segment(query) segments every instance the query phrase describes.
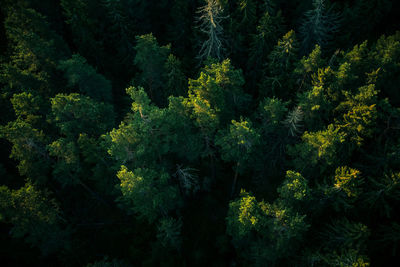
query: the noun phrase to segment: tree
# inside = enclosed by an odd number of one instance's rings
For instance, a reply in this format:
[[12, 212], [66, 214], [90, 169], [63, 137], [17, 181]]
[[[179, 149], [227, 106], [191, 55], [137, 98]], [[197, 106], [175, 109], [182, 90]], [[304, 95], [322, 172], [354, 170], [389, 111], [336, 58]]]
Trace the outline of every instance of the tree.
[[25, 241], [33, 246], [39, 247], [44, 255], [56, 252], [65, 249], [68, 244], [69, 232], [61, 226], [67, 221], [62, 216], [62, 214], [55, 200], [50, 198], [50, 193], [47, 191], [42, 191], [30, 182], [27, 182], [24, 187], [17, 190], [10, 190], [4, 186], [0, 186], [0, 214], [2, 214], [2, 220], [13, 225], [10, 234], [15, 238], [25, 238]]
[[236, 185], [238, 174], [242, 170], [246, 168], [248, 163], [252, 161], [252, 157], [259, 143], [260, 135], [257, 130], [253, 128], [251, 122], [242, 118], [238, 121], [232, 120], [232, 124], [230, 126], [228, 131], [220, 131], [216, 138], [215, 144], [221, 147], [221, 153], [223, 161], [228, 161], [235, 162], [236, 164], [234, 179], [232, 185], [232, 189], [231, 194], [233, 195]]
[[45, 17], [30, 7], [26, 1], [18, 1], [12, 4], [4, 5], [6, 18], [4, 24], [7, 37], [10, 43], [10, 54], [7, 62], [1, 62], [0, 81], [7, 86], [7, 97], [10, 98], [15, 93], [19, 93], [27, 89], [34, 90], [45, 96], [53, 94], [61, 87], [57, 76], [56, 66], [58, 61], [67, 57], [69, 53], [69, 49], [58, 35], [52, 30]]
[[248, 75], [252, 78], [247, 81], [255, 86], [261, 78], [264, 67], [265, 62], [268, 60], [268, 56], [274, 47], [274, 44], [276, 44], [280, 36], [284, 33], [283, 28], [283, 18], [281, 12], [278, 12], [274, 17], [270, 12], [265, 12], [260, 19], [257, 27], [256, 28], [256, 33], [251, 35], [251, 39], [250, 43], [249, 54], [247, 64], [247, 69]]
[[200, 63], [209, 58], [210, 57], [219, 60], [223, 58], [224, 47], [223, 46], [223, 29], [221, 23], [224, 18], [222, 5], [216, 0], [206, 0], [206, 4], [203, 6], [198, 8], [197, 12], [199, 17], [197, 18], [200, 32], [206, 36], [206, 40], [202, 42], [201, 47], [199, 51], [198, 56]]
[[268, 57], [268, 62], [264, 78], [261, 82], [260, 87], [260, 95], [262, 96], [277, 97], [285, 99], [290, 97], [295, 89], [295, 81], [293, 73], [297, 59], [298, 43], [296, 39], [295, 32], [292, 30], [283, 36]]
[[181, 236], [182, 221], [181, 220], [177, 220], [171, 217], [169, 217], [161, 219], [158, 229], [157, 237], [158, 239], [165, 248], [174, 249], [180, 249], [182, 241]]
[[164, 74], [164, 78], [166, 82], [165, 95], [168, 97], [172, 95], [175, 96], [183, 96], [187, 94], [187, 79], [183, 71], [182, 64], [180, 60], [176, 57], [174, 55], [170, 54], [167, 59], [164, 66], [165, 70]]
[[[294, 159], [294, 164], [297, 170], [301, 172], [309, 167], [308, 171], [310, 171], [310, 167], [314, 167], [318, 166], [322, 172], [329, 166], [345, 161], [349, 155], [344, 148], [343, 144], [346, 140], [346, 134], [340, 131], [331, 124], [324, 130], [316, 132], [305, 132], [302, 136], [303, 142], [289, 148], [288, 152]], [[318, 176], [321, 172], [317, 172]]]
[[117, 176], [120, 181], [120, 188], [123, 195], [117, 199], [129, 213], [136, 213], [142, 219], [147, 220], [150, 224], [158, 219], [158, 218], [167, 216], [171, 212], [179, 208], [182, 204], [179, 194], [179, 189], [175, 186], [169, 185], [170, 176], [164, 172], [159, 172], [149, 169], [143, 169], [139, 168], [134, 170], [133, 172], [128, 170], [125, 166], [121, 166], [121, 170], [118, 172]]
[[321, 47], [317, 44], [313, 50], [308, 56], [304, 56], [300, 61], [298, 65], [295, 70], [295, 72], [299, 77], [299, 79], [301, 79], [300, 83], [300, 87], [301, 89], [306, 88], [304, 89], [308, 90], [308, 88], [312, 86], [312, 79], [313, 79], [312, 75], [314, 75], [319, 72], [317, 71], [320, 69], [324, 69], [327, 64], [326, 60], [322, 57], [322, 52]]
[[60, 129], [60, 133], [65, 136], [73, 139], [77, 138], [80, 134], [85, 133], [91, 136], [99, 136], [114, 125], [114, 113], [111, 105], [95, 101], [89, 97], [74, 93], [69, 95], [63, 94], [59, 94], [51, 99], [51, 107], [52, 113], [51, 118], [55, 125]]
[[301, 36], [302, 40], [302, 50], [304, 54], [309, 53], [313, 49], [316, 44], [324, 48], [326, 48], [334, 33], [336, 33], [339, 29], [339, 15], [333, 12], [332, 9], [326, 10], [325, 4], [325, 0], [313, 0], [313, 8], [305, 13], [305, 17], [300, 29]]
[[129, 63], [133, 60], [134, 53], [134, 49], [132, 37], [134, 37], [131, 32], [135, 32], [134, 26], [131, 21], [129, 17], [129, 6], [132, 1], [124, 1], [104, 0], [103, 2], [108, 16], [107, 16], [111, 23], [110, 36], [109, 40], [113, 40], [111, 42], [117, 46], [116, 52], [118, 53], [118, 58], [120, 62]]
[[[114, 122], [114, 114], [111, 105], [98, 102], [86, 96], [82, 96], [78, 94], [69, 94], [71, 95], [57, 94], [51, 101], [51, 113], [49, 117], [51, 121], [59, 130], [59, 135], [47, 147], [48, 153], [54, 160], [52, 164], [54, 178], [64, 186], [69, 185], [80, 185], [91, 194], [99, 198], [96, 193], [85, 184], [90, 177], [100, 191], [110, 194], [112, 191], [104, 186], [112, 184], [110, 178], [106, 174], [111, 172], [107, 162], [106, 163], [107, 155], [106, 150], [102, 144], [99, 137], [113, 126]], [[102, 174], [98, 173], [102, 169]], [[89, 152], [95, 152], [93, 155]]]
[[302, 202], [310, 198], [310, 189], [308, 185], [308, 181], [299, 173], [292, 171], [287, 171], [285, 179], [280, 188], [278, 188], [279, 198], [283, 202], [285, 206], [295, 207], [297, 203]]
[[[214, 63], [205, 67], [197, 80], [189, 79], [189, 85], [188, 98], [184, 99], [184, 104], [187, 108], [191, 118], [199, 129], [205, 146], [202, 155], [204, 157], [210, 157], [211, 165], [213, 164], [214, 158], [213, 144], [215, 135], [219, 127], [226, 124], [235, 117], [239, 110], [243, 108], [249, 97], [248, 95], [244, 94], [241, 88], [244, 82], [242, 72], [233, 68], [229, 60], [225, 60], [221, 63]], [[211, 169], [215, 168], [211, 166]]]
[[23, 92], [25, 93], [15, 94], [11, 100], [14, 111], [17, 117], [15, 121], [10, 121], [4, 126], [0, 126], [0, 137], [5, 139], [12, 144], [12, 148], [10, 157], [18, 161], [18, 168], [20, 175], [29, 176], [34, 182], [43, 183], [47, 182], [51, 162], [46, 150], [46, 146], [50, 140], [49, 136], [45, 134], [44, 130], [48, 125], [43, 121], [48, 108], [45, 102], [41, 97], [34, 93]]
[[165, 81], [164, 76], [166, 71], [165, 67], [172, 68], [171, 61], [168, 61], [168, 57], [170, 53], [170, 45], [160, 47], [155, 37], [151, 33], [146, 35], [138, 36], [136, 38], [137, 42], [135, 47], [136, 53], [134, 61], [135, 65], [140, 69], [140, 73], [135, 78], [135, 82], [137, 86], [141, 86], [147, 89], [150, 97], [155, 103], [159, 105], [164, 104], [168, 96], [163, 93]]
[[103, 41], [101, 30], [104, 24], [105, 19], [101, 19], [106, 15], [97, 1], [89, 0], [91, 1], [75, 0], [61, 0], [60, 4], [65, 18], [65, 22], [72, 33], [71, 39], [78, 49], [78, 53], [91, 62], [95, 62], [98, 64], [104, 64], [104, 46], [104, 39]]
[[238, 65], [243, 66], [246, 62], [247, 43], [251, 41], [251, 35], [255, 33], [256, 28], [257, 18], [257, 1], [251, 0], [241, 0], [235, 1], [233, 5], [234, 9], [230, 18], [226, 33], [229, 39], [226, 42], [230, 49], [229, 53], [232, 60]]
[[77, 86], [80, 92], [96, 100], [106, 102], [112, 102], [112, 86], [110, 81], [100, 74], [98, 74], [94, 68], [87, 63], [86, 59], [76, 53], [72, 58], [64, 61], [60, 61], [58, 68], [64, 72], [64, 76], [68, 82], [68, 85], [71, 87]]
[[233, 244], [245, 263], [260, 266], [266, 263], [273, 265], [277, 263], [281, 258], [290, 257], [292, 252], [301, 242], [303, 234], [306, 232], [309, 226], [305, 221], [305, 215], [300, 215], [292, 210], [290, 207], [286, 207], [279, 203], [271, 204], [257, 201], [254, 196], [242, 190], [240, 197], [229, 204], [229, 209], [227, 217], [227, 232], [232, 238]]

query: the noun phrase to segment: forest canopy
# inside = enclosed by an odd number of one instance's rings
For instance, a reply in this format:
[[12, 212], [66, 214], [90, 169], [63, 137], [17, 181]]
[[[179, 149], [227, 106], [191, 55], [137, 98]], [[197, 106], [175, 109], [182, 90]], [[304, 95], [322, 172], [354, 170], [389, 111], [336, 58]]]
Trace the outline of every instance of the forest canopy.
[[116, 0], [2, 0], [0, 9], [0, 266], [339, 266], [344, 267], [391, 266], [400, 260], [400, 47], [400, 2], [387, 0]]

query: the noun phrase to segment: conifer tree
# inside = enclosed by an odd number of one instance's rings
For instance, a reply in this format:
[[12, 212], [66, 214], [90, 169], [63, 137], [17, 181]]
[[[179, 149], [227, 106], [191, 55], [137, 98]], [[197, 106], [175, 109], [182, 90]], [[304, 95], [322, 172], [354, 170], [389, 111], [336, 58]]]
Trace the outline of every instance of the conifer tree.
[[68, 230], [62, 229], [62, 224], [67, 221], [63, 218], [59, 207], [55, 200], [50, 198], [50, 193], [47, 191], [40, 191], [32, 182], [27, 182], [24, 187], [17, 190], [11, 190], [4, 186], [0, 186], [0, 213], [2, 216], [1, 220], [12, 224], [11, 235], [15, 238], [25, 238], [25, 241], [39, 248], [44, 255], [56, 252], [66, 248], [69, 236]]
[[282, 258], [292, 257], [291, 252], [301, 243], [302, 237], [309, 227], [305, 220], [305, 215], [301, 215], [296, 212], [290, 207], [284, 206], [279, 202], [271, 204], [263, 202], [258, 202], [254, 196], [242, 190], [240, 197], [236, 200], [230, 203], [227, 218], [227, 232], [232, 238], [233, 244], [245, 263], [260, 266], [266, 263], [274, 266]]
[[[135, 65], [142, 71], [136, 76], [134, 81], [137, 86], [141, 86], [148, 90], [148, 93], [151, 99], [158, 105], [164, 104], [168, 95], [164, 95], [164, 86], [165, 80], [163, 76], [165, 75], [165, 67], [173, 67], [170, 65], [166, 65], [170, 51], [170, 45], [164, 46], [159, 46], [155, 37], [151, 33], [146, 35], [138, 36], [136, 38], [137, 42], [135, 47], [136, 53], [134, 61]], [[170, 60], [169, 63], [173, 63]]]
[[330, 9], [327, 10], [325, 0], [313, 0], [313, 8], [305, 13], [305, 17], [303, 22], [300, 28], [300, 32], [302, 40], [302, 50], [304, 54], [311, 52], [315, 45], [317, 44], [325, 49], [327, 47], [328, 43], [332, 38], [334, 33], [336, 33], [339, 29], [339, 16]]
[[265, 62], [266, 62], [270, 53], [274, 47], [274, 44], [276, 44], [280, 36], [284, 33], [283, 28], [283, 19], [280, 11], [276, 15], [272, 15], [268, 12], [265, 12], [261, 18], [260, 17], [259, 23], [256, 28], [256, 33], [251, 35], [250, 47], [249, 52], [249, 56], [247, 64], [247, 68], [248, 74], [251, 78], [248, 82], [252, 85], [256, 85], [261, 77]]
[[200, 32], [204, 34], [206, 40], [201, 43], [199, 52], [198, 57], [201, 62], [211, 57], [219, 60], [223, 59], [224, 54], [223, 35], [223, 28], [221, 24], [223, 19], [225, 18], [223, 15], [223, 8], [221, 4], [216, 0], [207, 0], [204, 6], [198, 8], [197, 12], [198, 14], [198, 20], [199, 28]]
[[293, 92], [295, 88], [295, 79], [293, 73], [297, 59], [298, 45], [295, 33], [292, 29], [280, 39], [268, 57], [268, 62], [263, 79], [260, 85], [260, 96], [277, 97], [287, 99]]
[[110, 81], [100, 74], [96, 72], [94, 68], [88, 64], [85, 58], [75, 53], [72, 58], [64, 61], [60, 61], [58, 68], [64, 72], [64, 77], [68, 80], [68, 85], [72, 87], [77, 86], [80, 92], [85, 94], [94, 99], [105, 102], [112, 102], [112, 86]]
[[231, 194], [233, 194], [235, 189], [239, 172], [240, 172], [246, 168], [248, 163], [254, 161], [254, 151], [256, 150], [259, 143], [260, 136], [257, 130], [253, 128], [251, 122], [240, 117], [240, 121], [232, 120], [232, 124], [230, 126], [228, 131], [220, 132], [216, 139], [215, 144], [221, 147], [222, 159], [226, 161], [232, 161], [236, 163], [235, 173], [234, 178], [232, 185], [232, 189]]
[[45, 102], [41, 97], [34, 93], [23, 92], [25, 93], [15, 94], [11, 100], [16, 118], [14, 121], [10, 121], [5, 125], [0, 127], [0, 136], [12, 144], [12, 148], [10, 157], [18, 161], [18, 168], [20, 175], [27, 176], [35, 182], [44, 183], [48, 178], [49, 167], [51, 163], [45, 147], [51, 139], [43, 130], [48, 126], [43, 122], [45, 114], [48, 109]]
[[157, 220], [158, 218], [167, 216], [168, 214], [181, 206], [179, 191], [177, 187], [169, 184], [169, 175], [163, 172], [159, 172], [149, 169], [135, 169], [133, 172], [129, 170], [123, 165], [117, 175], [120, 181], [120, 186], [122, 195], [118, 200], [129, 213], [138, 213], [139, 217], [151, 223]]
[[10, 99], [13, 93], [19, 93], [25, 89], [35, 90], [43, 95], [54, 94], [59, 90], [60, 84], [57, 76], [56, 66], [58, 61], [67, 57], [69, 53], [69, 50], [59, 35], [52, 30], [45, 17], [30, 7], [26, 1], [17, 1], [16, 4], [4, 5], [6, 18], [4, 24], [6, 36], [12, 46], [10, 48], [11, 53], [8, 62], [2, 62], [0, 70], [0, 82], [8, 86], [5, 92]]

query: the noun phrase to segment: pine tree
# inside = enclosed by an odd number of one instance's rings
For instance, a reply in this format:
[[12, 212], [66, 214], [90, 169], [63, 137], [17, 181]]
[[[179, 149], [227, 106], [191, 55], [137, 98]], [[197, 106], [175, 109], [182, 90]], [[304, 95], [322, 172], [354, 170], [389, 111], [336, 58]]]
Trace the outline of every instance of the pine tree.
[[250, 83], [250, 88], [258, 83], [263, 73], [264, 64], [268, 60], [268, 56], [274, 47], [274, 44], [276, 44], [280, 36], [284, 33], [283, 28], [283, 18], [281, 12], [279, 12], [273, 17], [270, 12], [265, 12], [263, 16], [260, 19], [257, 27], [256, 28], [256, 33], [251, 35], [249, 54], [247, 64], [247, 72], [251, 79], [247, 82]]
[[47, 181], [51, 162], [45, 147], [50, 142], [50, 137], [43, 130], [49, 126], [44, 121], [48, 107], [41, 97], [37, 93], [31, 92], [23, 92], [25, 93], [16, 94], [10, 99], [16, 116], [15, 120], [8, 122], [5, 126], [0, 126], [0, 137], [9, 141], [12, 146], [10, 157], [18, 161], [18, 168], [20, 175], [29, 177], [35, 182], [42, 184]]
[[59, 60], [64, 59], [68, 56], [69, 50], [59, 35], [54, 32], [45, 17], [30, 7], [26, 1], [17, 1], [16, 3], [4, 6], [4, 10], [6, 18], [4, 22], [5, 32], [10, 45], [10, 57], [0, 65], [0, 82], [7, 86], [3, 92], [11, 99], [13, 93], [19, 93], [26, 89], [34, 90], [45, 96], [51, 95], [58, 92], [61, 86], [58, 77], [56, 66]]
[[[168, 61], [168, 57], [171, 49], [170, 45], [160, 47], [155, 37], [151, 34], [146, 34], [148, 35], [137, 36], [136, 39], [137, 40], [135, 48], [136, 54], [134, 61], [135, 65], [139, 68], [140, 71], [134, 79], [134, 85], [144, 87], [147, 91], [151, 99], [158, 105], [165, 105], [168, 95], [164, 95], [164, 87], [165, 81], [164, 77], [166, 73], [165, 67], [176, 67], [171, 65], [172, 61]], [[172, 79], [168, 80], [172, 82]]]
[[293, 74], [297, 60], [298, 44], [296, 37], [294, 30], [290, 31], [281, 38], [268, 57], [268, 62], [263, 79], [260, 85], [260, 96], [277, 97], [287, 99], [292, 95], [295, 88], [295, 78]]
[[300, 133], [301, 123], [303, 119], [303, 113], [300, 107], [298, 106], [288, 113], [286, 120], [282, 123], [288, 128], [289, 132], [289, 135], [294, 136], [295, 136]]
[[292, 253], [301, 242], [303, 234], [306, 232], [309, 226], [305, 220], [306, 216], [295, 212], [292, 208], [285, 206], [278, 202], [272, 204], [263, 202], [258, 202], [254, 196], [242, 190], [239, 198], [229, 204], [229, 209], [227, 217], [227, 232], [232, 238], [232, 242], [242, 259], [247, 265], [252, 264], [260, 264], [260, 263], [273, 265], [278, 263], [280, 259], [291, 257]]
[[100, 74], [96, 72], [94, 68], [88, 64], [85, 58], [75, 53], [72, 58], [64, 61], [60, 61], [58, 68], [64, 72], [64, 76], [67, 80], [70, 87], [78, 86], [80, 92], [85, 94], [96, 100], [106, 102], [112, 102], [112, 86], [110, 81]]
[[253, 159], [255, 151], [260, 141], [260, 135], [257, 130], [252, 127], [252, 123], [248, 120], [244, 120], [242, 117], [239, 121], [232, 120], [232, 124], [230, 126], [228, 131], [220, 131], [216, 138], [215, 144], [221, 147], [221, 156], [224, 161], [232, 161], [236, 163], [235, 173], [233, 182], [232, 187], [231, 194], [233, 195], [237, 182], [238, 174], [242, 172]]
[[120, 188], [123, 195], [116, 200], [121, 203], [128, 213], [136, 213], [141, 219], [146, 220], [151, 223], [157, 220], [158, 218], [167, 216], [171, 212], [179, 208], [182, 204], [180, 197], [178, 187], [169, 184], [170, 176], [164, 172], [159, 172], [149, 169], [143, 169], [139, 168], [134, 170], [133, 172], [128, 170], [125, 166], [121, 166], [121, 170], [116, 174], [120, 181]]
[[305, 17], [300, 29], [301, 36], [302, 40], [302, 48], [303, 54], [309, 53], [314, 47], [317, 44], [325, 49], [328, 45], [332, 38], [334, 33], [336, 33], [339, 29], [339, 15], [333, 12], [332, 9], [326, 9], [326, 5], [325, 0], [313, 0], [313, 8], [305, 13]]
[[206, 36], [206, 40], [201, 43], [201, 47], [198, 54], [198, 59], [202, 62], [210, 57], [219, 60], [223, 59], [224, 52], [223, 39], [223, 29], [221, 23], [224, 18], [222, 5], [216, 0], [206, 0], [206, 4], [197, 10], [198, 18], [197, 17], [200, 32]]
[[27, 182], [24, 187], [17, 190], [11, 190], [4, 186], [0, 186], [0, 213], [2, 216], [1, 220], [13, 224], [10, 234], [15, 238], [24, 238], [26, 242], [40, 249], [44, 255], [46, 255], [66, 249], [69, 240], [69, 231], [62, 228], [62, 226], [66, 221], [63, 217], [59, 207], [55, 200], [51, 198], [49, 192], [39, 190], [34, 184]]

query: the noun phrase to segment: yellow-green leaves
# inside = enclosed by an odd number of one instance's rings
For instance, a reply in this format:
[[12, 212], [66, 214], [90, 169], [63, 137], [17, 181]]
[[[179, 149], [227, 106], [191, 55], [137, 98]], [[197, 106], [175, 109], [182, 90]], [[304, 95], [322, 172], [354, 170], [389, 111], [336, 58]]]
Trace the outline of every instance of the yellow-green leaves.
[[189, 86], [188, 99], [185, 101], [187, 106], [193, 109], [192, 116], [202, 128], [211, 131], [221, 123], [226, 123], [234, 117], [238, 109], [241, 109], [248, 99], [247, 95], [242, 92], [242, 87], [244, 83], [242, 71], [234, 69], [229, 59], [222, 62], [205, 66], [198, 79], [189, 79]]
[[329, 125], [327, 129], [322, 131], [314, 132], [305, 132], [302, 137], [303, 142], [293, 147], [289, 147], [289, 153], [296, 158], [294, 160], [296, 166], [300, 169], [307, 165], [315, 166], [319, 163], [323, 163], [321, 167], [325, 165], [331, 165], [337, 162], [337, 159], [344, 156], [347, 157], [347, 155], [340, 155], [342, 145], [345, 141], [346, 135], [337, 129], [335, 129], [334, 125]]
[[260, 219], [260, 208], [258, 203], [255, 197], [251, 195], [242, 189], [239, 200], [233, 201], [229, 204], [229, 213], [227, 219], [227, 231], [233, 238], [238, 239], [242, 238], [258, 226], [257, 224]]
[[56, 251], [64, 246], [67, 238], [67, 231], [61, 229], [61, 224], [63, 220], [60, 210], [54, 199], [50, 198], [50, 194], [46, 191], [41, 191], [34, 185], [27, 181], [24, 187], [17, 190], [10, 190], [4, 186], [0, 187], [0, 212], [3, 216], [5, 221], [12, 224], [11, 234], [15, 237], [20, 238], [24, 238], [29, 243], [40, 248], [43, 254], [47, 254]]
[[253, 153], [260, 142], [260, 135], [257, 129], [253, 128], [252, 123], [248, 120], [241, 118], [240, 121], [232, 120], [229, 130], [225, 131], [221, 131], [217, 136], [215, 143], [221, 147], [222, 158], [226, 161], [233, 161], [239, 163], [243, 163], [250, 159]]
[[307, 180], [299, 173], [292, 171], [287, 171], [286, 174], [286, 178], [280, 188], [278, 188], [278, 191], [282, 199], [289, 203], [292, 203], [296, 201], [300, 201], [305, 199], [308, 198], [309, 190]]
[[340, 167], [336, 169], [335, 176], [335, 182], [334, 186], [336, 189], [344, 191], [348, 197], [356, 197], [361, 193], [359, 187], [362, 182], [360, 175], [360, 171], [344, 166], [346, 167]]
[[118, 179], [120, 180], [120, 188], [123, 195], [117, 199], [130, 213], [135, 213], [139, 215], [139, 217], [152, 223], [153, 222], [160, 217], [166, 216], [171, 211], [181, 206], [181, 201], [178, 188], [175, 186], [169, 184], [169, 175], [163, 171], [159, 172], [149, 169], [140, 168], [130, 171], [125, 166], [121, 166], [121, 170], [117, 174]]
[[51, 99], [51, 103], [52, 113], [51, 117], [55, 125], [59, 127], [61, 133], [69, 137], [78, 137], [82, 132], [90, 135], [99, 136], [111, 127], [114, 122], [114, 113], [111, 105], [98, 102], [88, 97], [77, 94], [59, 94]]
[[[292, 248], [296, 246], [298, 240], [301, 240], [302, 235], [309, 228], [305, 221], [305, 217], [293, 211], [292, 207], [283, 205], [283, 202], [277, 202], [273, 204], [262, 202], [258, 202], [255, 197], [243, 190], [242, 189], [240, 196], [237, 200], [230, 202], [227, 219], [227, 233], [232, 237], [234, 246], [241, 251], [241, 254], [245, 255], [255, 249], [257, 250], [261, 249], [264, 251], [261, 256], [265, 263], [272, 263], [276, 260], [289, 254]], [[258, 260], [253, 258], [248, 260]]]

